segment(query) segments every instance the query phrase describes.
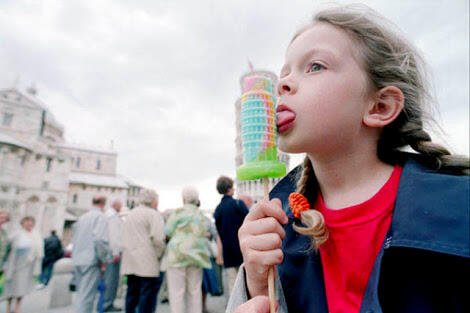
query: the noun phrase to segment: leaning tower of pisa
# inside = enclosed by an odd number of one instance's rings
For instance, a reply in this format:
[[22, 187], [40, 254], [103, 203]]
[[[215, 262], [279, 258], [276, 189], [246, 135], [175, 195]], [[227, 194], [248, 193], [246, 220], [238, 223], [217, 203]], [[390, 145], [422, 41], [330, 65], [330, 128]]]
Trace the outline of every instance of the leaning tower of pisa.
[[[237, 195], [242, 194], [250, 195], [253, 199], [256, 202], [264, 198], [264, 187], [261, 179], [257, 179], [259, 180], [243, 181], [236, 180], [235, 185], [235, 190]], [[243, 155], [243, 151], [241, 135], [241, 123], [240, 119], [241, 111], [241, 97], [235, 103], [235, 117], [236, 133], [235, 144], [236, 146], [235, 165], [238, 169], [243, 163], [244, 158]], [[253, 71], [253, 70], [240, 77], [240, 88], [243, 93], [243, 83], [247, 77], [256, 76], [264, 76], [270, 79], [273, 86], [273, 90], [276, 90], [278, 82], [277, 76], [273, 73], [269, 71]], [[289, 169], [289, 155], [282, 152], [278, 151], [278, 159], [282, 162], [286, 164], [286, 168]], [[270, 189], [282, 178], [269, 178], [269, 187]]]

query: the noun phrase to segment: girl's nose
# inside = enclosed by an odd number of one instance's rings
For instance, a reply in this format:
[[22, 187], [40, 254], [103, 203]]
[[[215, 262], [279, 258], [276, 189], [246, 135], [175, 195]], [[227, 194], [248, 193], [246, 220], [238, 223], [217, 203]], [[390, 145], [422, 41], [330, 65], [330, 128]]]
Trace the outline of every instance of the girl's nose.
[[278, 94], [279, 96], [283, 94], [290, 94], [295, 93], [297, 89], [296, 85], [291, 79], [283, 78], [279, 81], [279, 83], [277, 88]]

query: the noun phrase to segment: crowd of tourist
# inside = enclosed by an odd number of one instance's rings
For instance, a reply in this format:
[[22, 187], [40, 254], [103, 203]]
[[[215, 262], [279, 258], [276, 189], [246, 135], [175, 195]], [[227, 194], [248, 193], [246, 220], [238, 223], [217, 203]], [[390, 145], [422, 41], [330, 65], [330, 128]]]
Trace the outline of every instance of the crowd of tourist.
[[[20, 313], [22, 299], [34, 289], [34, 280], [37, 280], [36, 289], [47, 288], [54, 271], [54, 264], [63, 257], [70, 257], [74, 267], [73, 278], [70, 283], [70, 290], [76, 292], [76, 312], [81, 313], [101, 312], [152, 313], [156, 312], [158, 302], [169, 301], [171, 313], [208, 313], [207, 295], [218, 296], [223, 295], [222, 267], [227, 273], [229, 293], [233, 285], [242, 259], [238, 241], [237, 232], [253, 201], [246, 195], [237, 200], [233, 199], [234, 190], [232, 178], [221, 176], [217, 181], [217, 190], [222, 196], [221, 202], [215, 209], [213, 216], [202, 214], [198, 190], [190, 185], [182, 189], [182, 204], [180, 208], [159, 213], [159, 195], [154, 191], [146, 188], [141, 192], [138, 206], [123, 212], [121, 202], [115, 199], [106, 211], [106, 196], [94, 195], [90, 210], [78, 218], [73, 226], [71, 251], [65, 253], [62, 244], [54, 230], [45, 240], [34, 230], [35, 220], [31, 215], [21, 219], [21, 230], [9, 235], [1, 226], [9, 221], [9, 213], [0, 209], [0, 260], [2, 267], [0, 278], [0, 291], [2, 298], [6, 300], [8, 313]], [[124, 308], [114, 305], [119, 288], [126, 290]]]

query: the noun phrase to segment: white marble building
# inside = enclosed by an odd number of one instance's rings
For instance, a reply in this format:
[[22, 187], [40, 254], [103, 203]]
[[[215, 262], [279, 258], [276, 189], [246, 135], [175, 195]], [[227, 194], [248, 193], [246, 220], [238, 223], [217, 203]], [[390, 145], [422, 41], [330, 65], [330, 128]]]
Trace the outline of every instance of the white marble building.
[[68, 218], [78, 217], [85, 212], [90, 209], [93, 196], [97, 194], [105, 195], [107, 198], [107, 207], [115, 200], [120, 200], [123, 205], [126, 205], [128, 187], [125, 178], [116, 174], [117, 153], [112, 150], [96, 149], [92, 149], [82, 146], [66, 144], [62, 144], [58, 146], [59, 151], [71, 157], [71, 167], [69, 177], [69, 187], [67, 209]]
[[19, 220], [26, 215], [34, 216], [36, 220], [36, 229], [44, 235], [48, 234], [50, 230], [55, 229], [59, 234], [62, 232], [69, 185], [68, 181], [71, 163], [68, 156], [59, 151], [56, 145], [63, 142], [63, 126], [56, 122], [53, 115], [46, 109], [44, 105], [31, 94], [26, 95], [15, 89], [0, 90], [0, 207], [10, 212], [11, 221], [7, 225], [9, 231], [19, 227]]
[[[61, 235], [77, 218], [91, 207], [91, 198], [98, 193], [108, 197], [108, 207], [113, 200], [119, 199], [125, 207], [127, 203], [131, 184], [132, 190], [132, 200], [137, 197], [141, 187], [134, 183], [128, 184], [127, 179], [116, 174], [117, 153], [111, 149], [97, 149], [65, 143], [63, 126], [56, 122], [51, 112], [36, 98], [34, 88], [29, 93], [23, 93], [15, 89], [2, 89], [0, 93], [0, 208], [9, 211], [12, 221], [6, 224], [8, 229], [12, 231], [19, 226], [19, 220], [26, 215], [34, 216], [36, 220], [36, 228], [44, 237], [53, 229]], [[64, 235], [65, 242], [69, 238], [70, 232]]]
[[127, 197], [127, 201], [126, 205], [129, 209], [133, 209], [134, 207], [138, 205], [139, 197], [140, 193], [145, 189], [143, 187], [137, 184], [130, 180], [127, 180], [126, 182], [128, 186]]
[[[251, 196], [255, 202], [264, 199], [264, 186], [262, 180], [243, 181], [235, 180], [235, 191], [237, 195], [242, 194], [246, 194]], [[235, 141], [236, 149], [235, 162], [236, 168], [240, 167], [243, 163], [243, 149], [241, 137], [241, 123], [240, 119], [241, 111], [241, 99], [239, 98], [235, 103], [235, 114], [236, 136]], [[240, 79], [241, 92], [243, 92], [244, 79], [248, 76], [252, 76], [256, 75], [261, 76], [265, 76], [271, 79], [273, 86], [273, 90], [276, 90], [278, 82], [278, 78], [274, 73], [267, 71], [251, 71], [243, 75]], [[282, 162], [286, 164], [286, 168], [289, 169], [289, 162], [290, 158], [289, 155], [278, 150], [278, 159]], [[269, 189], [270, 189], [282, 178], [269, 178]]]

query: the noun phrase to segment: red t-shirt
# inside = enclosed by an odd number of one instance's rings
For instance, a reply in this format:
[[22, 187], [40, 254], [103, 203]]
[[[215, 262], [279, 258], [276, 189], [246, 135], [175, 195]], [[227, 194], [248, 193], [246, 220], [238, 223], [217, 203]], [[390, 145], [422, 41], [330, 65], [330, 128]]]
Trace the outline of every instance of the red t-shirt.
[[329, 239], [319, 248], [323, 269], [329, 313], [346, 313], [359, 312], [362, 300], [369, 277], [376, 259], [391, 223], [394, 204], [401, 174], [402, 167], [396, 166], [389, 179], [379, 191], [370, 199], [360, 204], [337, 210], [330, 209], [326, 207], [320, 194], [315, 204], [315, 209], [323, 213], [329, 233]]

